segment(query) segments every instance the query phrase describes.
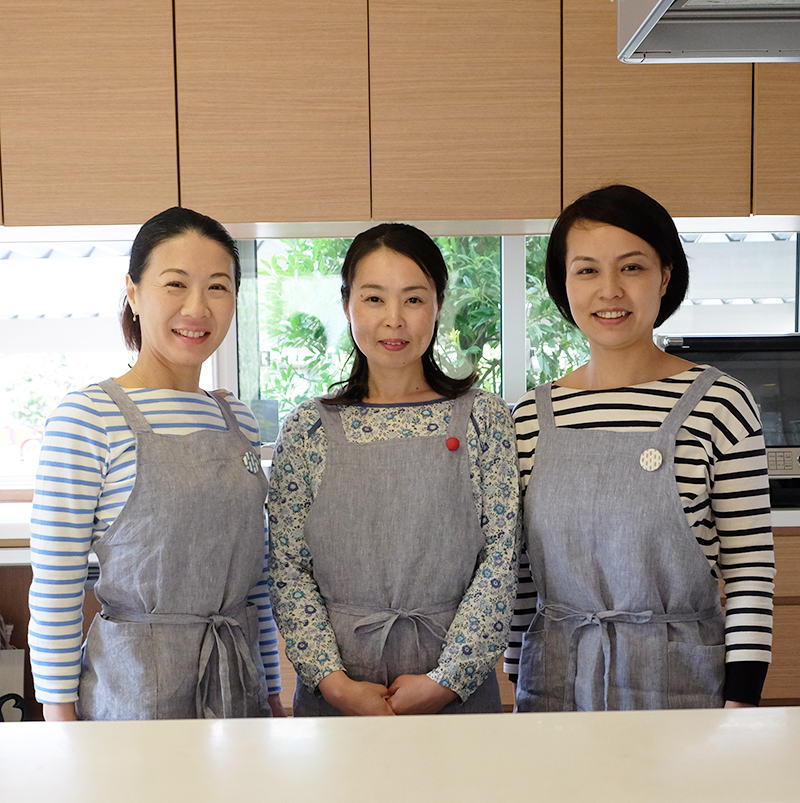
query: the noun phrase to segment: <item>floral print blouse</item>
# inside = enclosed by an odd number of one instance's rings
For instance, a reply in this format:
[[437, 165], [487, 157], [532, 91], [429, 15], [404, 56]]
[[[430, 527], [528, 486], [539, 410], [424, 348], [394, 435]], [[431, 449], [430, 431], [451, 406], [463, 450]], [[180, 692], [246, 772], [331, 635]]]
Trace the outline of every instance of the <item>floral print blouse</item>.
[[[515, 595], [520, 531], [518, 469], [513, 425], [508, 408], [499, 397], [480, 390], [474, 400], [467, 443], [473, 504], [485, 538], [475, 571], [446, 637], [438, 665], [427, 675], [465, 700], [490, 675], [504, 648]], [[275, 616], [287, 645], [287, 654], [305, 685], [312, 690], [329, 673], [344, 669], [324, 603], [313, 576], [313, 560], [304, 537], [304, 524], [323, 478], [328, 442], [313, 400], [299, 405], [285, 420], [275, 448], [270, 476], [269, 521], [272, 550], [268, 583]], [[447, 428], [454, 405], [453, 400], [441, 399], [429, 402], [387, 405], [361, 403], [339, 408], [347, 440], [360, 443], [435, 435]]]

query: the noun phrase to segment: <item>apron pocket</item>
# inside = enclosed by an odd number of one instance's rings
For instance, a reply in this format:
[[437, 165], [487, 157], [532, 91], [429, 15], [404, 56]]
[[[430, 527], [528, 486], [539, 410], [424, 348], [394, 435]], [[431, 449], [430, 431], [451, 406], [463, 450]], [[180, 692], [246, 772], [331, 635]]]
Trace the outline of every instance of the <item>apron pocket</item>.
[[670, 709], [707, 708], [722, 707], [725, 670], [725, 645], [700, 645], [687, 642], [668, 642], [668, 705]]
[[157, 706], [157, 677], [151, 626], [146, 624], [113, 622], [96, 615], [93, 621], [83, 648], [81, 674], [77, 709], [79, 718], [91, 720], [135, 720], [156, 718]]

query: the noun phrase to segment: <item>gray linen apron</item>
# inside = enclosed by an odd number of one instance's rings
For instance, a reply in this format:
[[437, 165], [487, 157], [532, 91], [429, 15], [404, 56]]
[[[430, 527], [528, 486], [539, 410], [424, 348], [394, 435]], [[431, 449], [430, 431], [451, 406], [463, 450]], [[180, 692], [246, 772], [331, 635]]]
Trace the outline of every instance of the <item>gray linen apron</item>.
[[79, 719], [153, 719], [270, 716], [265, 674], [259, 651], [258, 609], [246, 599], [261, 577], [264, 560], [263, 507], [268, 484], [253, 449], [222, 394], [214, 395], [226, 423], [226, 431], [204, 430], [180, 436], [157, 435], [125, 391], [111, 379], [99, 383], [120, 409], [136, 438], [136, 478], [128, 500], [110, 529], [92, 545], [100, 564], [100, 578], [94, 590], [103, 610], [93, 621], [83, 648], [78, 707]]
[[550, 384], [536, 388], [536, 407], [540, 430], [534, 465], [525, 499], [524, 528], [533, 579], [538, 592], [537, 614], [522, 641], [517, 700], [518, 711], [693, 708], [721, 706], [725, 662], [724, 621], [717, 582], [686, 518], [677, 488], [674, 462], [675, 440], [681, 425], [722, 372], [712, 368], [698, 375], [655, 433], [630, 433], [555, 427]]
[[[389, 685], [401, 674], [426, 674], [437, 666], [446, 634], [472, 577], [485, 540], [472, 497], [467, 441], [475, 390], [456, 398], [447, 433], [368, 443], [351, 443], [346, 439], [338, 409], [316, 402], [329, 445], [323, 477], [305, 525], [305, 538], [313, 558], [314, 576], [322, 594], [346, 671], [355, 680]], [[478, 713], [502, 711], [495, 671], [464, 702], [453, 700], [439, 713]], [[340, 715], [318, 692], [312, 694], [298, 679], [294, 700], [294, 716]], [[451, 452], [445, 444], [449, 436], [459, 438], [459, 448]]]

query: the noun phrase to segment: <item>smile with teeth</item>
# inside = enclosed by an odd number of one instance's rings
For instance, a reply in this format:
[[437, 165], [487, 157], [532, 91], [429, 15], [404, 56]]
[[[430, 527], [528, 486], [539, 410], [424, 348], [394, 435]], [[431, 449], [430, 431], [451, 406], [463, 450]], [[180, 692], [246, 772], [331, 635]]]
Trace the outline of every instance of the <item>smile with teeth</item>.
[[180, 329], [176, 329], [172, 331], [174, 331], [178, 334], [186, 337], [193, 338], [201, 338], [209, 333], [205, 331], [195, 331]]
[[598, 317], [606, 319], [612, 319], [621, 318], [626, 316], [630, 314], [630, 312], [618, 310], [613, 311], [599, 311], [594, 314]]

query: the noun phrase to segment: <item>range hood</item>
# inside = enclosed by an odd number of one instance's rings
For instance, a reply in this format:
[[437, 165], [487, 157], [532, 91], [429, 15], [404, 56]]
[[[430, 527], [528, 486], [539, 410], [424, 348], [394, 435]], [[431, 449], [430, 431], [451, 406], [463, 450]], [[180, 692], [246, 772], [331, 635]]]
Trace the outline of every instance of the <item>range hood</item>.
[[726, 62], [800, 62], [800, 0], [618, 0], [618, 60], [628, 63]]

